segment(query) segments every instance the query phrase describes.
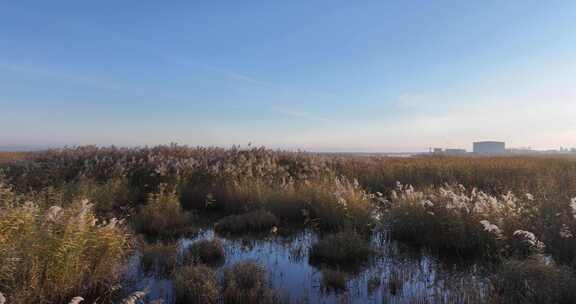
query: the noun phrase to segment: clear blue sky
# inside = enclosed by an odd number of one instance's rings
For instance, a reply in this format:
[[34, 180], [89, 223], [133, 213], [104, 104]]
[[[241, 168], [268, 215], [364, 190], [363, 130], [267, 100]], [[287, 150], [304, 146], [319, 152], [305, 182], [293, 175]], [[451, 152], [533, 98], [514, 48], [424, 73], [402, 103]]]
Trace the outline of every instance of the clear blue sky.
[[288, 149], [368, 151], [419, 151], [431, 146], [470, 148], [472, 140], [506, 140], [508, 145], [547, 148], [576, 145], [576, 1], [499, 1], [200, 1], [34, 1], [0, 1], [0, 146], [84, 144], [148, 145], [174, 142], [193, 145], [255, 144]]

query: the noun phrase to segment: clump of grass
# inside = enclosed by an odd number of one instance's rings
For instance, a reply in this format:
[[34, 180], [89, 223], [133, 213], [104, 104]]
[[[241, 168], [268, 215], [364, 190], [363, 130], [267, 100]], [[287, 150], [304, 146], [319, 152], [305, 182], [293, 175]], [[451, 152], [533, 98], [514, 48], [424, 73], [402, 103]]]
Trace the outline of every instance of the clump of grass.
[[211, 304], [218, 303], [219, 295], [219, 288], [215, 271], [209, 267], [201, 264], [199, 265], [191, 265], [183, 267], [177, 270], [174, 275], [174, 288], [176, 300], [177, 303], [200, 303]]
[[131, 238], [121, 222], [114, 219], [100, 223], [95, 216], [92, 205], [85, 200], [77, 200], [68, 207], [53, 206], [47, 209], [39, 207], [45, 203], [21, 202], [13, 195], [9, 195], [9, 188], [0, 186], [0, 232], [0, 255], [0, 285], [11, 291], [8, 295], [13, 303], [61, 302], [80, 294], [93, 294], [116, 284], [120, 276], [123, 262], [130, 248]]
[[494, 282], [495, 288], [494, 301], [497, 303], [528, 304], [542, 303], [561, 304], [576, 303], [576, 280], [571, 272], [568, 268], [556, 266], [554, 263], [541, 256], [534, 256], [524, 260], [511, 260], [505, 261], [496, 276]]
[[[529, 208], [530, 202], [519, 198], [510, 193], [500, 198], [494, 197], [475, 189], [468, 191], [461, 185], [448, 185], [438, 188], [429, 188], [422, 191], [416, 191], [410, 186], [400, 186], [392, 194], [391, 206], [388, 211], [392, 230], [392, 236], [396, 239], [423, 246], [446, 253], [462, 255], [477, 255], [483, 257], [499, 258], [513, 253], [520, 250], [519, 246], [536, 252], [542, 249], [542, 245], [531, 232], [521, 229], [529, 225], [526, 220], [534, 217], [533, 208]], [[533, 239], [524, 241], [525, 236], [532, 234]], [[517, 234], [522, 231], [526, 233], [522, 235]]]
[[175, 270], [177, 263], [177, 243], [166, 243], [160, 242], [148, 243], [144, 242], [140, 248], [142, 256], [141, 259], [141, 264], [145, 272], [155, 272], [164, 275], [169, 275]]
[[539, 215], [536, 219], [542, 222], [534, 231], [541, 232], [541, 239], [545, 241], [546, 245], [546, 252], [552, 254], [556, 261], [566, 264], [571, 264], [576, 268], [576, 220], [576, 197], [567, 202], [564, 200], [555, 201], [544, 203], [539, 205]]
[[64, 195], [70, 197], [84, 197], [90, 200], [94, 205], [94, 210], [98, 216], [112, 216], [121, 212], [122, 208], [133, 205], [136, 201], [137, 197], [127, 179], [123, 177], [114, 177], [104, 181], [97, 181], [84, 178], [65, 184], [63, 187]]
[[330, 291], [341, 292], [346, 290], [347, 286], [347, 282], [348, 278], [346, 273], [341, 271], [334, 270], [328, 269], [322, 269], [322, 286], [325, 291]]
[[231, 233], [254, 232], [265, 232], [269, 231], [274, 227], [278, 225], [278, 220], [272, 213], [262, 210], [257, 210], [238, 215], [231, 215], [223, 218], [216, 223], [215, 228], [217, 232]]
[[273, 290], [267, 287], [266, 272], [263, 267], [251, 261], [240, 262], [225, 271], [223, 285], [224, 289], [223, 291], [224, 303], [232, 304], [280, 303], [278, 294]]
[[342, 232], [330, 235], [324, 238], [313, 245], [310, 250], [310, 262], [313, 264], [327, 264], [327, 265], [344, 267], [351, 266], [357, 266], [368, 261], [368, 260], [373, 253], [373, 249], [368, 241], [363, 238], [358, 234], [354, 232]]
[[379, 275], [374, 275], [370, 277], [367, 283], [367, 290], [369, 294], [371, 294], [378, 289], [381, 285], [381, 279]]
[[372, 229], [374, 221], [373, 216], [373, 197], [369, 194], [359, 185], [357, 181], [344, 177], [330, 177], [321, 179], [298, 186], [295, 190], [299, 198], [306, 203], [304, 210], [305, 220], [314, 227], [326, 231], [337, 231], [351, 229], [364, 232], [368, 232]]
[[206, 264], [213, 265], [224, 262], [225, 256], [225, 251], [224, 247], [222, 243], [223, 242], [215, 238], [211, 240], [206, 239], [198, 241], [194, 243], [187, 249], [187, 253], [185, 255], [185, 259], [189, 261], [202, 263]]
[[154, 237], [174, 237], [193, 232], [191, 215], [182, 209], [178, 196], [174, 190], [168, 190], [162, 186], [160, 191], [156, 193], [150, 194], [146, 204], [135, 216], [134, 223], [137, 231], [146, 235]]

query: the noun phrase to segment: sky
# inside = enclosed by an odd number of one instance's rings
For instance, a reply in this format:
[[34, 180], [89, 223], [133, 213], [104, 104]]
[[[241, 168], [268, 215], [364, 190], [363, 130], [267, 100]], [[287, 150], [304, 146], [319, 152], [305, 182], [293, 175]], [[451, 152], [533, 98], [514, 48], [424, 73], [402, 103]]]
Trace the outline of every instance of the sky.
[[322, 151], [394, 152], [425, 151], [430, 147], [471, 148], [473, 140], [503, 140], [509, 146], [542, 149], [576, 146], [576, 1], [495, 0], [473, 1], [382, 1], [297, 0], [285, 1], [131, 1], [54, 1], [0, 0], [0, 147], [82, 145], [86, 144], [132, 146], [176, 143], [197, 146], [263, 145], [275, 149]]

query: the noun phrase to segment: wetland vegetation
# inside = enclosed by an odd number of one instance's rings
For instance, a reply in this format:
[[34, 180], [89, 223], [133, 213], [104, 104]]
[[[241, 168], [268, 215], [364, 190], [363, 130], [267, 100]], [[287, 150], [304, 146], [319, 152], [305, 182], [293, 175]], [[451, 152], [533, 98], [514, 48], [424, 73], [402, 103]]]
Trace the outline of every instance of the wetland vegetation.
[[12, 155], [0, 161], [0, 292], [8, 303], [65, 303], [82, 300], [86, 303], [117, 303], [134, 298], [133, 303], [268, 303], [528, 303], [574, 303], [576, 287], [576, 159], [535, 157], [418, 157], [406, 158], [329, 155], [276, 151], [260, 148], [195, 148], [175, 145], [146, 148], [80, 147]]

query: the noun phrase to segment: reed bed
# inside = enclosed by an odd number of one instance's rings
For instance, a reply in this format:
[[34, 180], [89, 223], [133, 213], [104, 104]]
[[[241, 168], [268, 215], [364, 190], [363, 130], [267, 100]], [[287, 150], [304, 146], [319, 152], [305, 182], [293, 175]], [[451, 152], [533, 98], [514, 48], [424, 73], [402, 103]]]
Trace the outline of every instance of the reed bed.
[[209, 267], [202, 265], [190, 265], [181, 268], [176, 271], [174, 278], [174, 286], [176, 297], [176, 303], [206, 303], [204, 304], [218, 303], [220, 296], [220, 291], [215, 271]]
[[266, 304], [270, 304], [281, 303], [280, 297], [275, 290], [268, 288], [266, 269], [254, 262], [250, 261], [243, 261], [235, 264], [230, 268], [225, 271], [223, 283], [223, 299], [225, 304], [255, 304], [259, 303]]
[[192, 225], [192, 215], [183, 209], [178, 196], [175, 191], [167, 189], [163, 185], [158, 192], [150, 194], [145, 205], [138, 210], [133, 220], [135, 228], [137, 231], [149, 236], [164, 238], [172, 238], [192, 233], [195, 229]]
[[310, 250], [310, 262], [313, 264], [324, 264], [340, 268], [353, 267], [367, 262], [374, 253], [374, 249], [368, 241], [356, 233], [352, 232], [340, 232], [340, 233], [329, 235], [325, 237], [313, 245]]
[[[444, 254], [478, 257], [516, 269], [537, 263], [533, 257], [542, 254], [550, 256], [560, 268], [574, 270], [576, 257], [576, 159], [555, 157], [422, 157], [405, 158], [344, 156], [278, 151], [257, 147], [210, 148], [170, 145], [144, 148], [127, 148], [84, 146], [13, 155], [0, 155], [0, 278], [0, 291], [11, 303], [62, 302], [77, 296], [87, 296], [118, 282], [123, 260], [131, 246], [130, 228], [151, 238], [171, 239], [194, 231], [195, 222], [192, 214], [216, 214], [223, 219], [217, 227], [229, 227], [231, 231], [268, 230], [294, 223], [338, 235], [354, 232], [361, 239], [380, 225], [390, 227], [393, 237]], [[345, 238], [334, 247], [323, 239], [316, 245], [314, 252], [338, 253], [339, 248], [364, 248], [353, 238]], [[231, 271], [228, 292], [223, 295], [246, 291], [238, 287], [235, 272], [258, 271], [246, 265]], [[252, 299], [260, 292], [247, 291], [242, 295], [249, 303]], [[187, 273], [179, 272], [182, 285], [190, 284]], [[152, 254], [167, 248], [150, 248]], [[198, 270], [189, 268], [192, 278]], [[125, 218], [127, 224], [114, 218]], [[508, 260], [522, 262], [508, 264]]]
[[455, 157], [421, 156], [408, 158], [388, 157], [350, 157], [334, 159], [330, 165], [340, 174], [356, 179], [368, 190], [372, 192], [380, 191], [386, 194], [395, 189], [397, 182], [419, 188], [434, 186], [441, 187], [445, 184], [460, 184], [468, 188], [476, 188], [492, 195], [501, 195], [511, 191], [515, 193], [531, 193], [538, 196], [546, 196], [550, 199], [554, 198], [565, 200], [576, 195], [576, 157], [546, 156], [513, 156], [485, 157], [477, 156]]
[[222, 242], [218, 239], [215, 238], [210, 240], [206, 239], [201, 240], [194, 243], [188, 248], [184, 258], [185, 258], [186, 262], [197, 263], [202, 263], [208, 265], [216, 265], [223, 264], [225, 260], [225, 249]]
[[565, 267], [555, 265], [553, 262], [541, 256], [534, 256], [525, 260], [512, 260], [506, 261], [496, 275], [495, 281], [495, 293], [493, 297], [495, 303], [510, 303], [514, 304], [529, 303], [527, 304], [546, 303], [564, 304], [573, 303], [576, 299], [576, 280], [573, 275], [571, 270]]
[[139, 247], [141, 254], [141, 259], [140, 261], [142, 268], [145, 272], [154, 273], [166, 276], [172, 274], [178, 266], [178, 244], [172, 242], [168, 243], [159, 241], [149, 243], [142, 241]]
[[278, 219], [270, 212], [262, 210], [257, 210], [237, 215], [230, 215], [223, 218], [216, 222], [214, 227], [217, 232], [224, 233], [230, 233], [234, 234], [250, 232], [268, 232], [278, 225]]
[[470, 190], [461, 185], [448, 185], [438, 188], [429, 188], [419, 191], [410, 186], [398, 184], [389, 201], [385, 202], [387, 215], [384, 220], [391, 224], [393, 238], [422, 245], [435, 250], [463, 255], [479, 255], [486, 258], [504, 258], [512, 256], [526, 257], [534, 254], [547, 252], [552, 254], [562, 261], [574, 261], [574, 252], [570, 250], [576, 245], [572, 232], [576, 223], [576, 198], [566, 202], [551, 202], [528, 193], [518, 197], [511, 192], [500, 196], [492, 196], [474, 188]]
[[78, 295], [89, 295], [100, 292], [118, 283], [123, 267], [124, 259], [130, 248], [130, 236], [122, 222], [115, 219], [100, 222], [95, 216], [92, 205], [86, 200], [78, 199], [66, 208], [55, 205], [48, 208], [42, 208], [43, 203], [28, 200], [16, 194], [0, 179], [0, 262], [0, 285], [11, 303], [61, 302]]

